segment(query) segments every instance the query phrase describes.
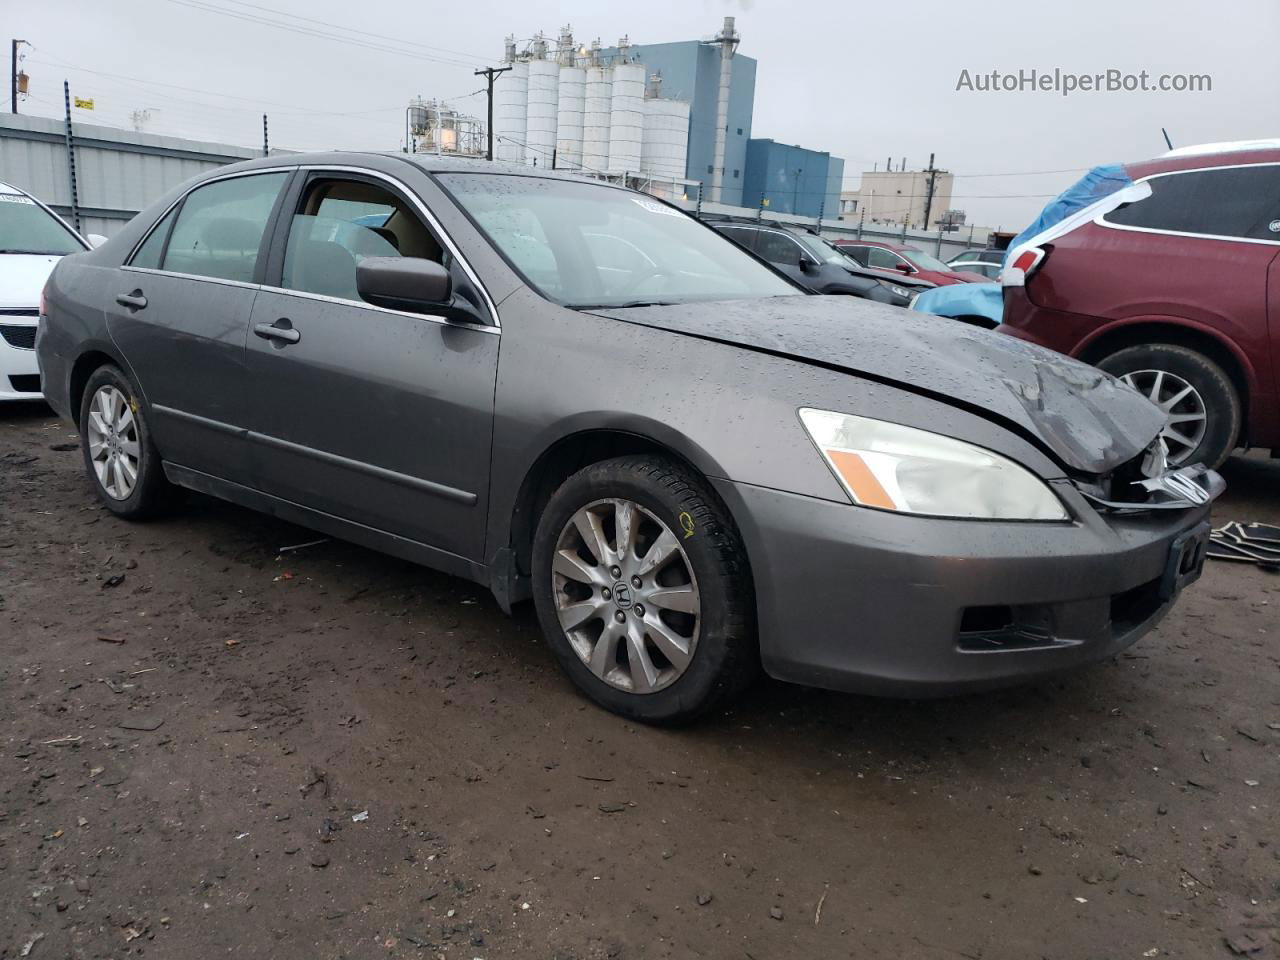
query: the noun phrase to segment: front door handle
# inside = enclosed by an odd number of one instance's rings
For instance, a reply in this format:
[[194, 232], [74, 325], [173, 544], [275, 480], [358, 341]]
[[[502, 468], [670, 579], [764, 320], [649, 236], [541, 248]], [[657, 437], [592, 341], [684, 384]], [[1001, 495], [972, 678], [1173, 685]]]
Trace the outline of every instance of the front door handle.
[[288, 318], [282, 318], [273, 324], [255, 324], [254, 332], [259, 338], [275, 340], [288, 344], [294, 344], [299, 342], [301, 338], [300, 332], [293, 328]]
[[120, 294], [116, 296], [116, 302], [120, 305], [135, 311], [147, 308], [148, 303], [147, 299], [142, 293], [141, 289], [136, 289], [128, 294]]

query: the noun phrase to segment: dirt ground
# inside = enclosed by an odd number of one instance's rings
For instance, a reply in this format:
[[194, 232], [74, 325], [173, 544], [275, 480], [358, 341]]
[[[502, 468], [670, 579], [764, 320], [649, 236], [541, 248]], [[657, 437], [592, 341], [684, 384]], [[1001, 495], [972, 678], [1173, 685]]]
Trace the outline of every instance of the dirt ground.
[[[732, 713], [680, 732], [636, 727], [585, 704], [558, 671], [529, 610], [507, 619], [482, 589], [337, 541], [279, 554], [316, 534], [194, 495], [183, 510], [163, 521], [130, 526], [94, 505], [69, 430], [41, 406], [0, 408], [0, 958], [160, 957], [379, 958], [970, 958], [1280, 957], [1280, 575], [1215, 562], [1159, 630], [1117, 660], [1037, 687], [939, 702], [886, 702], [763, 682]], [[1217, 518], [1280, 522], [1280, 460], [1235, 458]]]

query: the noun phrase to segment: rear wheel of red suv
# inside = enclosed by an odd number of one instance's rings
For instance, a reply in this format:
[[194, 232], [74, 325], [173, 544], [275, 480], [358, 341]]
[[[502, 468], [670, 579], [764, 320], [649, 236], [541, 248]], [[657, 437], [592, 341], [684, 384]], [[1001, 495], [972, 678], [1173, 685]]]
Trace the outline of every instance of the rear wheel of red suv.
[[1126, 348], [1103, 359], [1097, 366], [1133, 387], [1168, 413], [1169, 421], [1163, 433], [1171, 465], [1202, 463], [1212, 467], [1218, 467], [1236, 446], [1241, 424], [1241, 403], [1234, 385], [1219, 365], [1196, 350], [1170, 344], [1152, 344]]

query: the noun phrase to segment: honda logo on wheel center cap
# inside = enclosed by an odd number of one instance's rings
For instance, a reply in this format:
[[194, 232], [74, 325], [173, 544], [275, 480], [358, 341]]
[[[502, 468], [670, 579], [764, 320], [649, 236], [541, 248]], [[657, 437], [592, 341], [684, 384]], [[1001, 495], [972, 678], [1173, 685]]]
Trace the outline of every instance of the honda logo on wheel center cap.
[[612, 592], [613, 599], [616, 605], [621, 609], [625, 610], [630, 608], [632, 604], [632, 597], [630, 591], [630, 587], [624, 582], [620, 581], [615, 583]]

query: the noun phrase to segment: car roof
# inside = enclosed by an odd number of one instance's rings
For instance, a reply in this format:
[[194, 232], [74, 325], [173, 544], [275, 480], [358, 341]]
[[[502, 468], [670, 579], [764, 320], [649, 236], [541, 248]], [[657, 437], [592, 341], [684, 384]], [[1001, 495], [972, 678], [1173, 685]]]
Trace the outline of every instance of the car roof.
[[573, 171], [557, 170], [504, 161], [489, 161], [484, 159], [443, 155], [371, 151], [328, 151], [324, 152], [281, 154], [257, 158], [220, 168], [216, 172], [221, 173], [231, 169], [252, 169], [256, 168], [322, 164], [348, 164], [372, 161], [398, 161], [410, 164], [432, 174], [461, 172], [478, 173], [509, 174], [599, 183], [602, 182]]
[[1149, 160], [1125, 164], [1127, 171], [1134, 180], [1154, 174], [1211, 167], [1280, 163], [1280, 141], [1240, 141], [1235, 143], [1209, 144], [1198, 147], [1181, 148]]

